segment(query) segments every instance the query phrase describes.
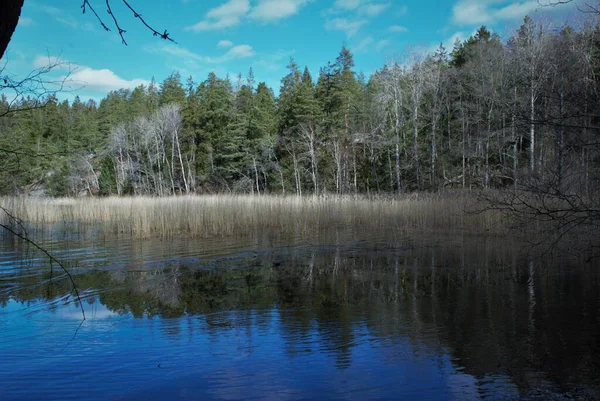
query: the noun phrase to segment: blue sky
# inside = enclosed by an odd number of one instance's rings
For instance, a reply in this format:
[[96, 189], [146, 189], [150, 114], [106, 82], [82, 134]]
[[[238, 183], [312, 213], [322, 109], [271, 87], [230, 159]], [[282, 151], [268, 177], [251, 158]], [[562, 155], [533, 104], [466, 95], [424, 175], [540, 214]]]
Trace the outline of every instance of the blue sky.
[[178, 44], [171, 43], [152, 36], [132, 15], [121, 0], [112, 0], [113, 10], [123, 28], [128, 46], [122, 45], [111, 18], [107, 14], [104, 0], [88, 0], [112, 31], [105, 32], [91, 12], [81, 13], [81, 0], [26, 0], [20, 21], [6, 55], [8, 71], [13, 74], [24, 74], [56, 57], [79, 66], [72, 75], [79, 97], [101, 99], [108, 91], [124, 87], [130, 88], [146, 83], [154, 76], [159, 83], [174, 70], [179, 70], [184, 79], [191, 75], [196, 82], [202, 82], [211, 70], [221, 77], [229, 73], [233, 80], [240, 72], [244, 75], [252, 66], [257, 82], [264, 81], [277, 92], [290, 57], [294, 58], [301, 67], [307, 65], [315, 77], [321, 66], [334, 59], [344, 43], [354, 52], [357, 71], [370, 75], [388, 60], [402, 58], [409, 48], [415, 46], [432, 49], [444, 42], [450, 51], [455, 38], [466, 39], [482, 24], [504, 35], [517, 27], [527, 13], [540, 20], [577, 23], [583, 17], [572, 5], [540, 9], [537, 0], [453, 0], [443, 1], [401, 0], [129, 0], [130, 4], [154, 27], [161, 32], [166, 28]]

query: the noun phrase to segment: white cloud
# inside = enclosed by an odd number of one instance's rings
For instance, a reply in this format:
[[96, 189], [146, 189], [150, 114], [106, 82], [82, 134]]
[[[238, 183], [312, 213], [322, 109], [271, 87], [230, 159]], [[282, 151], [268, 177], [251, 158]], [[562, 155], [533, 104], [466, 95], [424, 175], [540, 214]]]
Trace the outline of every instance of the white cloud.
[[165, 44], [157, 48], [148, 48], [147, 50], [154, 53], [163, 53], [184, 59], [191, 59], [201, 61], [205, 61], [205, 57], [177, 45], [171, 44]]
[[70, 27], [76, 30], [80, 25], [78, 19], [77, 19], [63, 10], [53, 6], [43, 5], [39, 7], [43, 12], [51, 16], [58, 22], [62, 24]]
[[452, 19], [455, 24], [462, 25], [471, 25], [491, 23], [501, 20], [510, 20], [522, 18], [527, 14], [537, 9], [540, 6], [536, 0], [515, 1], [499, 0], [458, 0], [454, 6]]
[[57, 81], [65, 79], [69, 86], [75, 85], [80, 89], [84, 88], [90, 91], [99, 92], [107, 92], [124, 88], [134, 88], [140, 85], [148, 85], [150, 81], [140, 78], [129, 80], [120, 77], [112, 71], [108, 69], [96, 69], [85, 66], [79, 66], [75, 63], [72, 63], [57, 56], [47, 55], [43, 56], [39, 55], [34, 59], [33, 64], [35, 68], [41, 68], [58, 64], [55, 70], [69, 71], [69, 75], [58, 78]]
[[269, 22], [274, 21], [292, 16], [298, 13], [301, 7], [307, 4], [310, 0], [259, 0], [257, 6], [253, 8], [249, 15], [250, 18], [256, 19], [265, 22]]
[[33, 64], [35, 68], [41, 68], [46, 67], [50, 65], [57, 64], [59, 61], [59, 57], [55, 56], [37, 56], [34, 60]]
[[236, 26], [240, 24], [244, 18], [248, 18], [266, 23], [277, 21], [297, 14], [302, 7], [313, 0], [258, 0], [256, 5], [252, 7], [249, 0], [230, 0], [225, 3], [208, 11], [203, 20], [191, 26], [184, 28], [196, 32], [222, 29]]
[[[280, 49], [274, 53], [268, 54], [263, 54], [259, 60], [254, 63], [254, 65], [263, 67], [270, 72], [275, 72], [283, 70], [285, 67], [287, 60], [294, 55], [295, 51], [288, 51]], [[277, 85], [272, 87], [275, 88]]]
[[45, 13], [52, 15], [61, 15], [62, 13], [60, 9], [59, 8], [47, 5], [41, 5], [40, 9], [41, 8]]
[[38, 69], [48, 67], [52, 67], [53, 70], [68, 70], [77, 67], [77, 65], [63, 59], [58, 56], [43, 55], [39, 55], [34, 59], [33, 64], [34, 68]]
[[255, 53], [252, 47], [248, 45], [238, 45], [231, 48], [226, 54], [221, 57], [221, 59], [226, 60], [237, 58], [245, 58], [254, 56]]
[[[454, 46], [457, 41], [463, 42], [468, 39], [471, 35], [467, 34], [463, 32], [455, 32], [455, 33], [444, 41], [442, 43], [448, 52], [450, 52], [453, 50]], [[436, 50], [439, 46], [439, 43], [435, 48]]]
[[232, 47], [234, 43], [229, 40], [222, 40], [218, 42], [217, 46], [220, 47]]
[[375, 17], [379, 15], [387, 9], [390, 5], [390, 3], [373, 3], [371, 4], [367, 4], [359, 8], [358, 11], [360, 14], [365, 15], [369, 17]]
[[19, 18], [18, 25], [21, 26], [29, 26], [34, 25], [34, 20], [32, 19], [33, 18], [20, 16]]
[[355, 53], [359, 53], [364, 51], [372, 44], [374, 40], [371, 36], [368, 36], [362, 40], [355, 46], [354, 47], [354, 51]]
[[164, 44], [157, 48], [155, 47], [145, 49], [150, 52], [167, 54], [187, 61], [194, 60], [201, 63], [208, 64], [217, 64], [236, 59], [246, 58], [254, 56], [255, 52], [252, 46], [245, 44], [233, 46], [225, 53], [220, 56], [212, 57], [214, 56], [206, 56], [198, 54], [177, 45], [171, 44]]
[[390, 26], [388, 29], [389, 32], [399, 33], [403, 32], [407, 32], [408, 30], [406, 27], [398, 25], [392, 25], [394, 26]]
[[380, 52], [390, 44], [390, 41], [386, 39], [382, 39], [377, 42], [375, 46], [375, 50], [378, 52]]
[[338, 14], [350, 11], [358, 12], [358, 14], [370, 17], [376, 17], [391, 6], [392, 2], [384, 2], [372, 0], [336, 0], [333, 5], [326, 13], [333, 14]]
[[463, 42], [476, 33], [476, 30], [470, 33], [462, 31], [459, 31], [452, 34], [451, 36], [444, 39], [440, 42], [434, 42], [430, 44], [427, 48], [427, 50], [430, 54], [434, 54], [439, 48], [440, 44], [442, 44], [449, 55], [452, 51], [456, 42]]
[[484, 2], [468, 0], [460, 0], [453, 6], [453, 21], [458, 24], [475, 24], [486, 23], [490, 21], [491, 17], [487, 9], [488, 5]]
[[137, 79], [127, 80], [120, 77], [112, 71], [108, 69], [95, 69], [88, 67], [81, 67], [73, 72], [68, 79], [74, 83], [84, 85], [85, 89], [92, 91], [103, 92], [108, 92], [112, 90], [117, 90], [123, 88], [131, 89], [141, 85], [149, 85], [150, 81], [143, 79]]
[[357, 9], [364, 0], [336, 0], [334, 3], [334, 7], [337, 8], [347, 10], [353, 10]]
[[68, 26], [76, 30], [79, 26], [79, 22], [74, 18], [69, 16], [64, 16], [66, 17], [57, 17], [56, 20], [57, 21], [64, 25]]
[[495, 16], [500, 19], [507, 20], [519, 19], [537, 9], [538, 5], [537, 1], [528, 1], [521, 3], [514, 3], [506, 6], [496, 11]]
[[249, 0], [230, 0], [222, 5], [208, 11], [205, 16], [205, 19], [185, 29], [198, 32], [199, 31], [214, 30], [236, 26], [240, 23], [242, 17], [248, 13], [250, 9], [250, 4]]
[[[335, 0], [332, 6], [324, 11], [322, 15], [326, 17], [325, 25], [325, 29], [330, 31], [335, 30], [346, 32], [347, 37], [352, 37], [360, 30], [362, 26], [370, 22], [371, 20], [380, 15], [392, 5], [392, 1], [370, 0]], [[366, 43], [364, 38], [362, 44]]]
[[325, 28], [328, 30], [337, 30], [345, 32], [348, 37], [351, 37], [355, 35], [361, 27], [367, 23], [367, 21], [363, 19], [361, 20], [351, 20], [344, 18], [334, 18], [326, 21]]

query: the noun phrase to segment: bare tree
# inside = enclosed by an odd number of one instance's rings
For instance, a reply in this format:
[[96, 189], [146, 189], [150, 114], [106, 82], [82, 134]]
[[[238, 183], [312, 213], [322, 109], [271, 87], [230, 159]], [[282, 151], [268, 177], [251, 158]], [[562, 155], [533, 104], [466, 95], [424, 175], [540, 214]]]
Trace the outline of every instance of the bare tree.
[[431, 100], [430, 109], [431, 122], [430, 155], [430, 181], [432, 189], [437, 187], [438, 168], [437, 164], [438, 158], [437, 130], [439, 121], [442, 115], [442, 110], [445, 94], [445, 77], [443, 73], [444, 60], [445, 56], [445, 50], [441, 44], [432, 60], [432, 79], [430, 83]]
[[[183, 182], [186, 194], [189, 192], [189, 187], [187, 181], [184, 163], [181, 150], [180, 137], [180, 132], [182, 128], [182, 118], [180, 112], [180, 106], [175, 104], [171, 104], [161, 107], [158, 111], [156, 117], [156, 121], [165, 132], [165, 138], [170, 137], [171, 155], [170, 167], [172, 180], [176, 177], [175, 165], [178, 161], [181, 171], [179, 176]], [[175, 155], [177, 152], [177, 160], [175, 160]]]
[[[577, 9], [585, 13], [600, 15], [600, 4], [592, 4], [591, 2], [585, 1], [581, 6], [578, 4], [576, 5]], [[544, 7], [553, 7], [565, 5], [577, 2], [577, 0], [538, 0], [538, 4]]]
[[527, 101], [527, 106], [529, 110], [530, 140], [529, 160], [531, 173], [536, 171], [536, 143], [539, 138], [536, 139], [537, 103], [548, 78], [549, 71], [546, 59], [547, 38], [546, 27], [542, 24], [535, 24], [531, 18], [526, 17], [524, 23], [517, 34], [517, 42], [513, 49], [516, 53], [514, 60], [520, 65], [521, 69], [522, 85], [528, 86]]
[[403, 188], [401, 174], [400, 145], [400, 133], [404, 119], [404, 108], [403, 110], [404, 97], [402, 93], [402, 82], [406, 74], [405, 68], [397, 62], [392, 62], [390, 66], [382, 71], [379, 76], [379, 80], [382, 87], [378, 100], [387, 111], [389, 119], [393, 127], [393, 136], [395, 160], [395, 166], [396, 188], [397, 194], [401, 196]]
[[421, 128], [421, 109], [425, 100], [425, 94], [431, 79], [431, 72], [426, 59], [426, 53], [419, 49], [414, 49], [410, 52], [408, 60], [410, 67], [407, 73], [407, 77], [405, 81], [407, 98], [406, 102], [411, 122], [413, 134], [413, 154], [416, 184], [420, 190], [423, 186], [420, 155], [419, 136]]
[[318, 183], [319, 179], [319, 170], [317, 154], [317, 128], [315, 124], [311, 121], [304, 124], [300, 124], [300, 134], [304, 141], [310, 161], [311, 165], [310, 169], [311, 175], [311, 179], [313, 183], [314, 194], [317, 195], [319, 192], [319, 187]]
[[[539, 152], [545, 152], [545, 158], [535, 157], [536, 169], [533, 173], [521, 177], [513, 190], [493, 191], [481, 195], [483, 208], [501, 210], [522, 230], [532, 230], [538, 235], [531, 235], [533, 246], [543, 247], [545, 251], [553, 251], [560, 242], [575, 253], [592, 257], [600, 257], [600, 172], [597, 167], [600, 154], [599, 129], [594, 115], [598, 98], [596, 69], [597, 61], [591, 54], [596, 37], [595, 30], [576, 32], [567, 27], [561, 32], [544, 39], [542, 79], [536, 85], [536, 106], [543, 105], [543, 113], [535, 113], [534, 125], [546, 134], [545, 142], [539, 141]], [[530, 77], [529, 69], [520, 69], [526, 73], [521, 76]], [[528, 116], [522, 119], [529, 123], [532, 117]], [[526, 93], [527, 104], [530, 100], [530, 93]]]
[[[73, 87], [73, 82], [70, 78], [77, 67], [70, 63], [61, 60], [60, 57], [48, 57], [48, 63], [40, 67], [36, 68], [23, 77], [9, 72], [7, 68], [9, 60], [7, 58], [0, 67], [0, 93], [5, 97], [7, 105], [4, 109], [0, 109], [0, 117], [19, 111], [24, 111], [42, 107], [47, 103], [49, 99], [59, 93], [79, 89]], [[27, 105], [20, 104], [27, 98]], [[53, 75], [60, 72], [59, 76]]]

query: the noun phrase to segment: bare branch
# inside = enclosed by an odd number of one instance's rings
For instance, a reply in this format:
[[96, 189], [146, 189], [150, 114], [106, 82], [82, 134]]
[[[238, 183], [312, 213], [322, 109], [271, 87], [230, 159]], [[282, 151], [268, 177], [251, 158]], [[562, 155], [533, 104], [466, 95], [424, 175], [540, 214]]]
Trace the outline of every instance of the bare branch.
[[[32, 152], [27, 149], [14, 149], [4, 148], [0, 147], [0, 153], [10, 154], [14, 156], [42, 157], [61, 156], [69, 155], [69, 153], [60, 151], [58, 152]], [[14, 112], [21, 110], [18, 109]]]
[[[562, 5], [569, 4], [573, 2], [573, 0], [548, 0], [546, 1], [538, 0], [538, 4], [543, 7], [554, 7]], [[600, 15], [600, 8], [597, 6], [593, 6], [587, 2], [583, 4], [585, 4], [585, 8], [581, 8], [579, 5], [576, 5], [577, 10], [584, 13], [592, 14], [596, 14]]]
[[174, 43], [176, 43], [170, 36], [170, 35], [165, 28], [163, 33], [158, 32], [157, 30], [153, 28], [142, 18], [141, 14], [140, 14], [134, 10], [126, 0], [123, 0], [124, 4], [133, 12], [135, 18], [138, 18], [153, 34], [153, 36], [158, 36], [164, 40], [168, 40]]
[[[0, 70], [0, 93], [12, 92], [8, 101], [7, 99], [8, 107], [4, 110], [0, 110], [0, 117], [19, 111], [20, 112], [44, 107], [53, 96], [60, 92], [65, 92], [66, 89], [72, 89], [68, 85], [72, 82], [70, 78], [77, 67], [70, 63], [62, 61], [57, 57], [54, 59], [48, 56], [48, 65], [37, 68], [30, 72], [24, 77], [18, 77], [8, 74], [2, 75], [5, 69], [5, 65]], [[56, 70], [64, 70], [65, 74], [55, 78], [47, 76]], [[23, 101], [28, 101], [24, 104], [23, 105]]]
[[8, 216], [10, 220], [15, 222], [20, 227], [24, 230], [24, 233], [18, 232], [7, 224], [0, 223], [0, 227], [4, 229], [11, 234], [31, 245], [43, 253], [53, 262], [59, 265], [59, 266], [65, 273], [68, 277], [72, 285], [83, 316], [83, 320], [86, 320], [86, 317], [83, 305], [77, 286], [73, 277], [66, 267], [46, 250], [28, 237], [27, 232], [23, 227], [22, 220], [14, 217], [8, 210], [1, 206], [0, 209]]
[[83, 0], [83, 2], [81, 6], [82, 12], [84, 14], [86, 13], [86, 9], [89, 8], [95, 16], [105, 31], [111, 31], [108, 27], [99, 16], [92, 6], [89, 2], [88, 0]]
[[[144, 26], [151, 31], [153, 35], [161, 38], [161, 39], [170, 41], [176, 43], [171, 37], [166, 29], [162, 33], [157, 30], [147, 23], [147, 21], [131, 6], [127, 0], [122, 0], [126, 7], [132, 11], [134, 18], [139, 19]], [[105, 0], [106, 2], [107, 12], [111, 17], [124, 45], [128, 45], [124, 35], [127, 32], [119, 24], [118, 20], [111, 7], [110, 0]], [[83, 14], [89, 8], [105, 31], [110, 31], [110, 29], [104, 22], [92, 6], [89, 0], [83, 0], [81, 7]]]
[[106, 0], [107, 11], [108, 13], [112, 18], [120, 36], [123, 44], [127, 46], [127, 43], [123, 35], [126, 31], [120, 27], [116, 17], [115, 16], [112, 11], [110, 4], [110, 0]]

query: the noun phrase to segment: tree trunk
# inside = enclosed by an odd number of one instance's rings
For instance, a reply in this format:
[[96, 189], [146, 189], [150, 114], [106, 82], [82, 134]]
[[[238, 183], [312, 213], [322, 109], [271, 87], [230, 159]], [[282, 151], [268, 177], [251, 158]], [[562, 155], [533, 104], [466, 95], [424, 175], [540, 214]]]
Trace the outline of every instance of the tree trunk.
[[432, 189], [437, 189], [437, 167], [436, 163], [437, 159], [437, 148], [436, 137], [437, 121], [437, 117], [434, 113], [432, 124], [431, 151], [431, 176], [430, 180]]
[[7, 48], [9, 43], [18, 23], [24, 1], [25, 0], [3, 0], [1, 8], [3, 10], [0, 14], [0, 58], [2, 58]]
[[253, 157], [253, 165], [255, 177], [256, 190], [259, 196], [260, 194], [259, 175], [257, 167], [256, 159], [257, 158]]
[[291, 154], [294, 172], [294, 177], [296, 189], [296, 194], [298, 195], [302, 195], [301, 186], [301, 179], [299, 171], [299, 167], [294, 145], [292, 144]]
[[400, 110], [398, 102], [398, 95], [396, 87], [395, 89], [395, 122], [394, 126], [395, 142], [395, 162], [396, 176], [397, 194], [399, 197], [402, 193], [401, 171], [400, 168], [400, 145], [399, 147], [400, 139], [400, 119], [399, 114]]
[[484, 172], [484, 187], [487, 189], [489, 186], [490, 177], [489, 156], [489, 144], [491, 136], [491, 121], [493, 110], [493, 102], [488, 112], [487, 119], [487, 128], [485, 148], [485, 156], [484, 161], [485, 159]]
[[[557, 151], [556, 150], [557, 156], [556, 163], [557, 187], [558, 191], [561, 191], [563, 178], [564, 152], [564, 126], [562, 123], [557, 133], [556, 143]], [[565, 114], [564, 111], [564, 94], [561, 89], [560, 98], [560, 113], [561, 121], [564, 121]]]
[[418, 189], [422, 189], [421, 181], [420, 160], [418, 140], [418, 134], [419, 130], [418, 125], [418, 105], [416, 101], [413, 107], [413, 142], [415, 166], [415, 173], [417, 184]]
[[171, 136], [171, 153], [170, 170], [171, 180], [173, 195], [177, 194], [176, 193], [175, 182], [175, 151], [175, 131], [174, 131]]
[[532, 173], [535, 169], [535, 94], [532, 82], [530, 97], [530, 170]]
[[318, 162], [316, 152], [316, 132], [313, 124], [311, 123], [304, 127], [303, 128], [303, 134], [306, 141], [307, 149], [310, 156], [311, 166], [311, 177], [313, 184], [313, 190], [315, 195], [317, 195], [319, 191], [318, 186]]
[[465, 183], [466, 177], [466, 162], [465, 164], [466, 156], [466, 142], [465, 133], [466, 129], [465, 124], [465, 113], [462, 101], [462, 97], [460, 100], [461, 110], [462, 135], [462, 188], [465, 188], [466, 182]]
[[352, 146], [353, 164], [353, 173], [354, 177], [353, 178], [354, 184], [354, 188], [355, 196], [358, 192], [358, 180], [357, 176], [356, 157], [356, 151], [354, 145]]
[[174, 138], [177, 148], [180, 165], [182, 172], [182, 177], [186, 194], [189, 193], [189, 188], [188, 183], [186, 178], [186, 174], [183, 161], [181, 149], [177, 129], [175, 129], [174, 132]]
[[389, 173], [390, 191], [393, 191], [394, 189], [394, 181], [392, 169], [392, 164], [390, 152], [388, 152], [388, 159]]
[[512, 118], [511, 126], [513, 145], [513, 181], [514, 187], [516, 190], [518, 183], [518, 139], [516, 133], [516, 115], [517, 93], [517, 89], [515, 85], [514, 90], [514, 100]]
[[336, 194], [342, 194], [343, 190], [342, 172], [343, 166], [343, 162], [341, 152], [341, 147], [339, 139], [336, 137], [333, 141], [333, 152], [336, 168], [335, 174], [336, 174]]

